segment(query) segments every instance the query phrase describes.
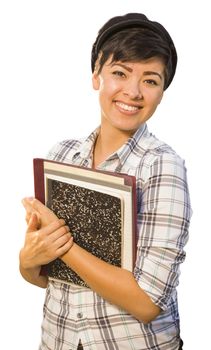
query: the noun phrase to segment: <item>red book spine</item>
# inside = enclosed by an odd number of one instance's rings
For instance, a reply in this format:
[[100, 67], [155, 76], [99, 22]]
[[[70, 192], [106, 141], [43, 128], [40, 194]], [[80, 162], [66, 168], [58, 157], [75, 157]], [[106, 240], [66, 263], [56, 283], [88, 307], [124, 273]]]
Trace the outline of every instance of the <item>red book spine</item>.
[[45, 186], [44, 175], [44, 163], [43, 159], [34, 159], [33, 163], [34, 169], [34, 186], [35, 198], [42, 202], [44, 205], [45, 203], [45, 191], [44, 184]]

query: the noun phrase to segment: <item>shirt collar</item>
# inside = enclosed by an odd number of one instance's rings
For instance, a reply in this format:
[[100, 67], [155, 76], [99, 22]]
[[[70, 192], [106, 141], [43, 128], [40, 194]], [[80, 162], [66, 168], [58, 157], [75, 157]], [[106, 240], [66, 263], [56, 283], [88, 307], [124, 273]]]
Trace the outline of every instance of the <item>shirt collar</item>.
[[98, 127], [85, 139], [81, 140], [81, 144], [78, 148], [73, 154], [72, 159], [73, 161], [79, 158], [79, 157], [83, 159], [89, 159], [92, 157], [92, 153], [95, 142], [99, 133], [100, 127]]
[[[147, 133], [147, 126], [148, 125], [144, 124], [139, 127], [139, 128], [134, 134], [134, 135], [129, 138], [118, 150], [111, 155], [108, 159], [112, 159], [119, 158], [119, 163], [123, 166], [130, 154], [131, 154], [138, 143], [143, 136], [146, 131]], [[92, 157], [93, 148], [98, 135], [99, 134], [100, 126], [97, 128], [84, 140], [82, 142], [78, 149], [77, 149], [73, 155], [72, 159], [73, 161], [79, 158], [79, 157], [83, 159], [91, 159]], [[132, 164], [135, 165], [134, 163]], [[134, 158], [133, 161], [134, 162]]]
[[[143, 138], [145, 133], [148, 132], [147, 126], [148, 125], [144, 124], [139, 127], [139, 128], [122, 146], [117, 152], [118, 156], [120, 160], [121, 165], [123, 166], [126, 162], [127, 160], [129, 168], [130, 167], [136, 167], [136, 164], [134, 156], [130, 165], [129, 157], [133, 152], [134, 154], [134, 149], [136, 148], [137, 144], [139, 144], [141, 139]], [[139, 157], [136, 157], [137, 163], [141, 162]]]

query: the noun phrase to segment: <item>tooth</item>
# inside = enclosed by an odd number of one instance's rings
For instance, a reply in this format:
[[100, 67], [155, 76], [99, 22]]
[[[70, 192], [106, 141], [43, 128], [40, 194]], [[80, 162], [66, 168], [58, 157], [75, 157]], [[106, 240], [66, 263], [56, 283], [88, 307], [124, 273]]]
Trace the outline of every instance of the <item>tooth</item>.
[[117, 102], [117, 106], [118, 105], [122, 108], [129, 111], [133, 111], [138, 109], [138, 107], [132, 106], [127, 105], [123, 103]]

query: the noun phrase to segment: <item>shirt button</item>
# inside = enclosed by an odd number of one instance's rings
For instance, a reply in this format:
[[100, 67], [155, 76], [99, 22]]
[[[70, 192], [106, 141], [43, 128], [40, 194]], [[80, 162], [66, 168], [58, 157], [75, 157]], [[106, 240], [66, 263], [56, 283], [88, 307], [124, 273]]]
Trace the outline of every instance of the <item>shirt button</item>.
[[77, 318], [82, 319], [83, 318], [83, 314], [84, 313], [80, 312], [78, 313], [77, 314]]

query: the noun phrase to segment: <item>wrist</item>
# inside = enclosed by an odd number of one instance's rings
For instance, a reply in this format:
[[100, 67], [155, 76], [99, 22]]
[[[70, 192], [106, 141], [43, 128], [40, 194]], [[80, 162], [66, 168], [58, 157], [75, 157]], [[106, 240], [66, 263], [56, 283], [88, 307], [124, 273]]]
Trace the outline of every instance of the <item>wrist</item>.
[[73, 247], [76, 243], [73, 241], [73, 237], [71, 237], [70, 246], [68, 250], [63, 254], [60, 256], [60, 259], [65, 262], [67, 255], [68, 257], [71, 253], [71, 251]]

